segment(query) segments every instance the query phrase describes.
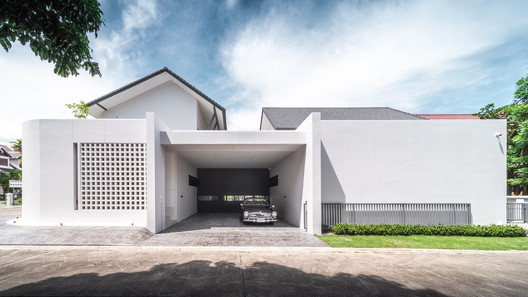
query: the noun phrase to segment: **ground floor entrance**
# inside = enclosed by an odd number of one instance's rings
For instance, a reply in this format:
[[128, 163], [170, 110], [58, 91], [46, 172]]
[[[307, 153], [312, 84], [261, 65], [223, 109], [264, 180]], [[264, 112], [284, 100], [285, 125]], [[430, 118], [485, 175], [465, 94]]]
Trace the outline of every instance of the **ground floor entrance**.
[[270, 170], [266, 168], [243, 168], [239, 169], [235, 168], [209, 168], [197, 168], [197, 211], [200, 213], [238, 213], [240, 209], [240, 205], [246, 198], [253, 197], [264, 198], [270, 202]]

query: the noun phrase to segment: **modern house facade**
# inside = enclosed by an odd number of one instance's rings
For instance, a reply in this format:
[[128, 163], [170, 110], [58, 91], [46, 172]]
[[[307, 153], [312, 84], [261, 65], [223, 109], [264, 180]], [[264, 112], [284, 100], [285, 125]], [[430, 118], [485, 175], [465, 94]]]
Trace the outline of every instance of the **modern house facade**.
[[170, 70], [164, 68], [89, 103], [90, 113], [96, 120], [32, 120], [23, 124], [24, 158], [24, 194], [23, 221], [29, 225], [68, 225], [143, 226], [156, 233], [198, 212], [233, 212], [246, 196], [265, 196], [279, 211], [280, 218], [311, 233], [321, 233], [323, 204], [379, 203], [384, 204], [417, 204], [461, 203], [471, 205], [471, 224], [506, 224], [506, 122], [502, 120], [430, 120], [389, 108], [262, 108], [260, 131], [227, 131], [225, 109]]

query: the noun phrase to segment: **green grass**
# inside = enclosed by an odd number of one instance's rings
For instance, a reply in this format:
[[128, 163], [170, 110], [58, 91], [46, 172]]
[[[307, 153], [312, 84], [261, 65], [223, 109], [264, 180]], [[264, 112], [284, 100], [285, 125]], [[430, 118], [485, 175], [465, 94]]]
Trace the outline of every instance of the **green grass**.
[[322, 235], [318, 237], [332, 247], [369, 248], [403, 248], [426, 249], [449, 249], [472, 250], [528, 250], [528, 237], [479, 237], [457, 236], [427, 236], [423, 235], [401, 236], [362, 236], [340, 235]]
[[[13, 205], [22, 205], [22, 204], [19, 200], [15, 200], [13, 203]], [[2, 205], [4, 205], [7, 203], [4, 201], [0, 201], [1, 206]]]

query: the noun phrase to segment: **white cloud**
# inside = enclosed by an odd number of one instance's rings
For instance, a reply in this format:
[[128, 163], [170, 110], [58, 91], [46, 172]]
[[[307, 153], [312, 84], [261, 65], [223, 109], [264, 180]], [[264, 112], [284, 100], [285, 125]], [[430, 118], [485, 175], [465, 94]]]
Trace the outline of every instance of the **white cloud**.
[[310, 15], [299, 16], [294, 7], [286, 6], [271, 10], [264, 17], [252, 21], [231, 40], [223, 45], [223, 63], [230, 77], [238, 86], [238, 94], [234, 94], [230, 102], [230, 129], [258, 128], [258, 117], [248, 119], [247, 114], [260, 113], [261, 106], [390, 106], [412, 112], [424, 104], [423, 98], [442, 90], [465, 87], [469, 84], [477, 86], [486, 82], [491, 72], [472, 57], [507, 42], [525, 32], [528, 25], [528, 19], [522, 16], [527, 7], [526, 2], [508, 2], [486, 3], [466, 1], [460, 2], [408, 1], [404, 2], [375, 3], [371, 5], [344, 3], [337, 5], [325, 21], [314, 21]]
[[53, 73], [53, 65], [41, 60], [32, 53], [28, 46], [23, 47], [17, 43], [8, 53], [0, 50], [0, 80], [2, 84], [0, 90], [0, 143], [4, 144], [21, 137], [21, 126], [23, 122], [32, 119], [61, 118], [73, 118], [71, 113], [64, 105], [82, 100], [87, 102], [105, 94], [137, 78], [136, 70], [144, 71], [137, 66], [141, 64], [142, 53], [141, 40], [146, 38], [152, 28], [158, 25], [161, 20], [156, 5], [156, 1], [139, 1], [128, 5], [123, 11], [121, 21], [121, 29], [112, 31], [107, 37], [101, 35], [96, 40], [91, 42], [91, 46], [94, 50], [94, 60], [100, 63], [102, 78], [89, 76], [84, 70], [78, 77], [61, 78]]
[[0, 69], [4, 69], [0, 73], [0, 79], [3, 83], [0, 89], [0, 143], [7, 143], [21, 137], [21, 126], [23, 122], [32, 119], [61, 118], [72, 118], [71, 112], [65, 107], [66, 103], [92, 100], [112, 90], [114, 86], [111, 80], [104, 80], [98, 77], [93, 78], [83, 71], [78, 77], [61, 78], [53, 73], [53, 65], [43, 61], [34, 55], [27, 46], [14, 45], [9, 53], [0, 52]]
[[[163, 19], [157, 5], [157, 1], [138, 1], [127, 6], [122, 13], [122, 27], [111, 31], [109, 35], [105, 36], [101, 36], [93, 42], [94, 54], [95, 58], [100, 64], [104, 71], [105, 76], [118, 77], [121, 82], [125, 83], [137, 78], [137, 70], [142, 68], [145, 64], [144, 57], [148, 56], [146, 52], [150, 49], [153, 43], [145, 43], [145, 39], [149, 38], [159, 25], [160, 26]], [[140, 75], [145, 75], [141, 71]]]

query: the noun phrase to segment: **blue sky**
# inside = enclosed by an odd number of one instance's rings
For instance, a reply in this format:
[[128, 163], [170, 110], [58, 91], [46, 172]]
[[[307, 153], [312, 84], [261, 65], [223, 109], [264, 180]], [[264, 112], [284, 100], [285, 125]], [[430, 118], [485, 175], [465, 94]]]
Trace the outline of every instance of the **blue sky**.
[[79, 76], [64, 79], [52, 74], [53, 66], [37, 59], [28, 48], [17, 45], [8, 53], [0, 50], [0, 144], [21, 137], [21, 122], [38, 118], [72, 118], [66, 103], [92, 100], [136, 79], [166, 66], [227, 108], [228, 129], [243, 130], [258, 130], [261, 107], [269, 106], [387, 106], [413, 113], [473, 113], [491, 101], [501, 105], [511, 103], [516, 81], [528, 72], [528, 21], [525, 14], [528, 9], [528, 1], [250, 1], [233, 0], [203, 1], [101, 1], [106, 24], [91, 43], [94, 59], [100, 63], [103, 76], [94, 78], [83, 72]]

